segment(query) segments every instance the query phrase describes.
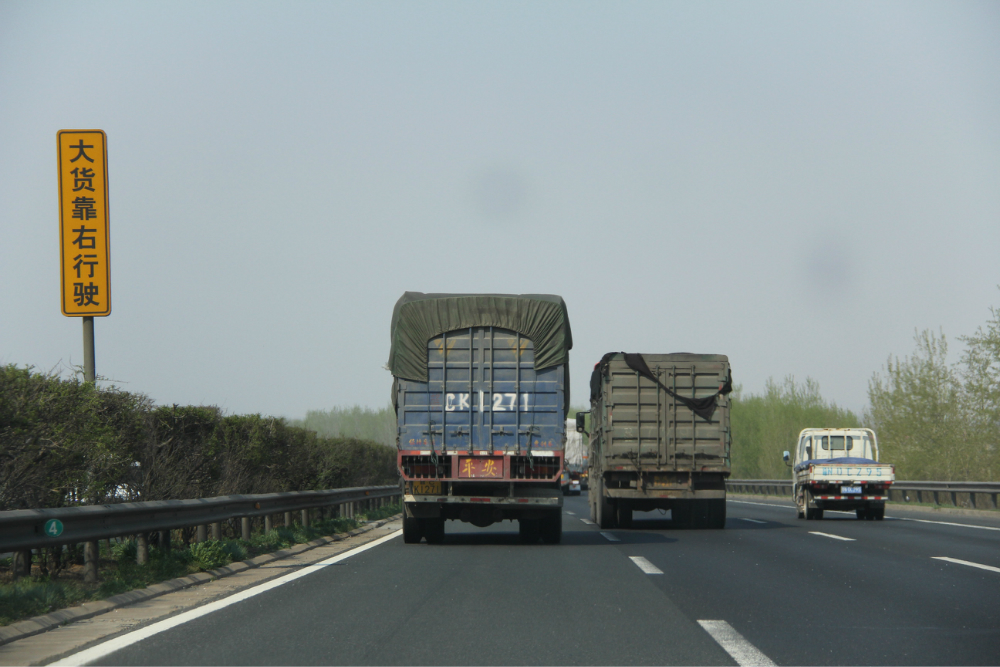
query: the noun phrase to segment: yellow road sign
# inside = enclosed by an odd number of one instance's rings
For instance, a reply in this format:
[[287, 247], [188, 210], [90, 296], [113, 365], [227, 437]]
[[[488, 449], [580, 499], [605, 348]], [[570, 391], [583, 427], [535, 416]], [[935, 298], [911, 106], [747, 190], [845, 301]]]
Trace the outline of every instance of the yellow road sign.
[[102, 130], [61, 130], [57, 134], [59, 178], [60, 240], [62, 311], [65, 316], [108, 316], [111, 311], [108, 189], [106, 135]]

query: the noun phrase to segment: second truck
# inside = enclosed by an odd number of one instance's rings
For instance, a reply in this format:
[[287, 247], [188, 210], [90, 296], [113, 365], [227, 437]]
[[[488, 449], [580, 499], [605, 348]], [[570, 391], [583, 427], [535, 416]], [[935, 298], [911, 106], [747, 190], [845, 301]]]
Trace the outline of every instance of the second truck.
[[[692, 528], [724, 528], [726, 519], [726, 481], [731, 471], [730, 393], [732, 389], [731, 367], [726, 355], [681, 353], [667, 354], [609, 353], [596, 365], [591, 378], [591, 421], [589, 457], [589, 494], [591, 519], [603, 528], [630, 527], [633, 511], [670, 510], [673, 523]], [[584, 429], [584, 413], [577, 413], [577, 429]]]

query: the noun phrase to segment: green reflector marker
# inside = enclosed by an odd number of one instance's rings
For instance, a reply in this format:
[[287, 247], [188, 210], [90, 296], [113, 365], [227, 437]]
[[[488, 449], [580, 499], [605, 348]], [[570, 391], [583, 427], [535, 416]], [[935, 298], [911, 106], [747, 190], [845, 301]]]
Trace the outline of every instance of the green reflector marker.
[[63, 523], [57, 519], [50, 519], [45, 523], [44, 528], [45, 534], [51, 537], [58, 537], [63, 533], [64, 527]]

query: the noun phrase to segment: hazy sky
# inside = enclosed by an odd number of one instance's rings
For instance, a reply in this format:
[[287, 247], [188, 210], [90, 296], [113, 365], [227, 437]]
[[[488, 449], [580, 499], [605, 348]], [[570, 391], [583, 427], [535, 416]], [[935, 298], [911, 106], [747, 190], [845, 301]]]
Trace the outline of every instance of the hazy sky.
[[228, 411], [301, 417], [306, 410], [353, 404], [382, 407], [389, 399], [389, 324], [393, 304], [404, 291], [560, 293], [568, 304], [575, 342], [571, 355], [573, 404], [583, 405], [590, 368], [606, 351], [726, 353], [745, 391], [760, 391], [768, 377], [815, 378], [825, 397], [858, 411], [867, 405], [867, 382], [891, 354], [910, 354], [914, 329], [942, 329], [959, 352], [957, 336], [974, 332], [1000, 302], [1000, 5], [994, 2], [613, 2], [0, 2], [0, 282], [0, 361], [45, 370], [82, 363], [81, 321], [60, 313], [56, 131], [103, 128], [108, 135], [113, 313], [96, 321], [97, 371], [104, 378], [163, 404], [216, 404]]

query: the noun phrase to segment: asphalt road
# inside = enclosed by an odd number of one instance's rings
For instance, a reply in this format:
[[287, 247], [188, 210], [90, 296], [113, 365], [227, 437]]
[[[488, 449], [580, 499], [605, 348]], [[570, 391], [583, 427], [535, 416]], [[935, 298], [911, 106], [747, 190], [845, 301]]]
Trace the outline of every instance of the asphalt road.
[[[661, 513], [636, 513], [633, 530], [602, 531], [587, 522], [586, 495], [566, 499], [563, 545], [518, 545], [516, 523], [480, 529], [450, 521], [444, 545], [404, 545], [400, 537], [256, 596], [158, 634], [104, 657], [99, 664], [131, 665], [376, 664], [670, 664], [728, 665], [769, 660], [780, 665], [897, 664], [1000, 665], [1000, 520], [902, 513], [880, 522], [854, 520], [853, 515], [829, 513], [823, 521], [796, 520], [792, 506], [762, 501], [730, 501], [725, 531], [676, 530]], [[995, 568], [985, 570], [956, 560]]]

